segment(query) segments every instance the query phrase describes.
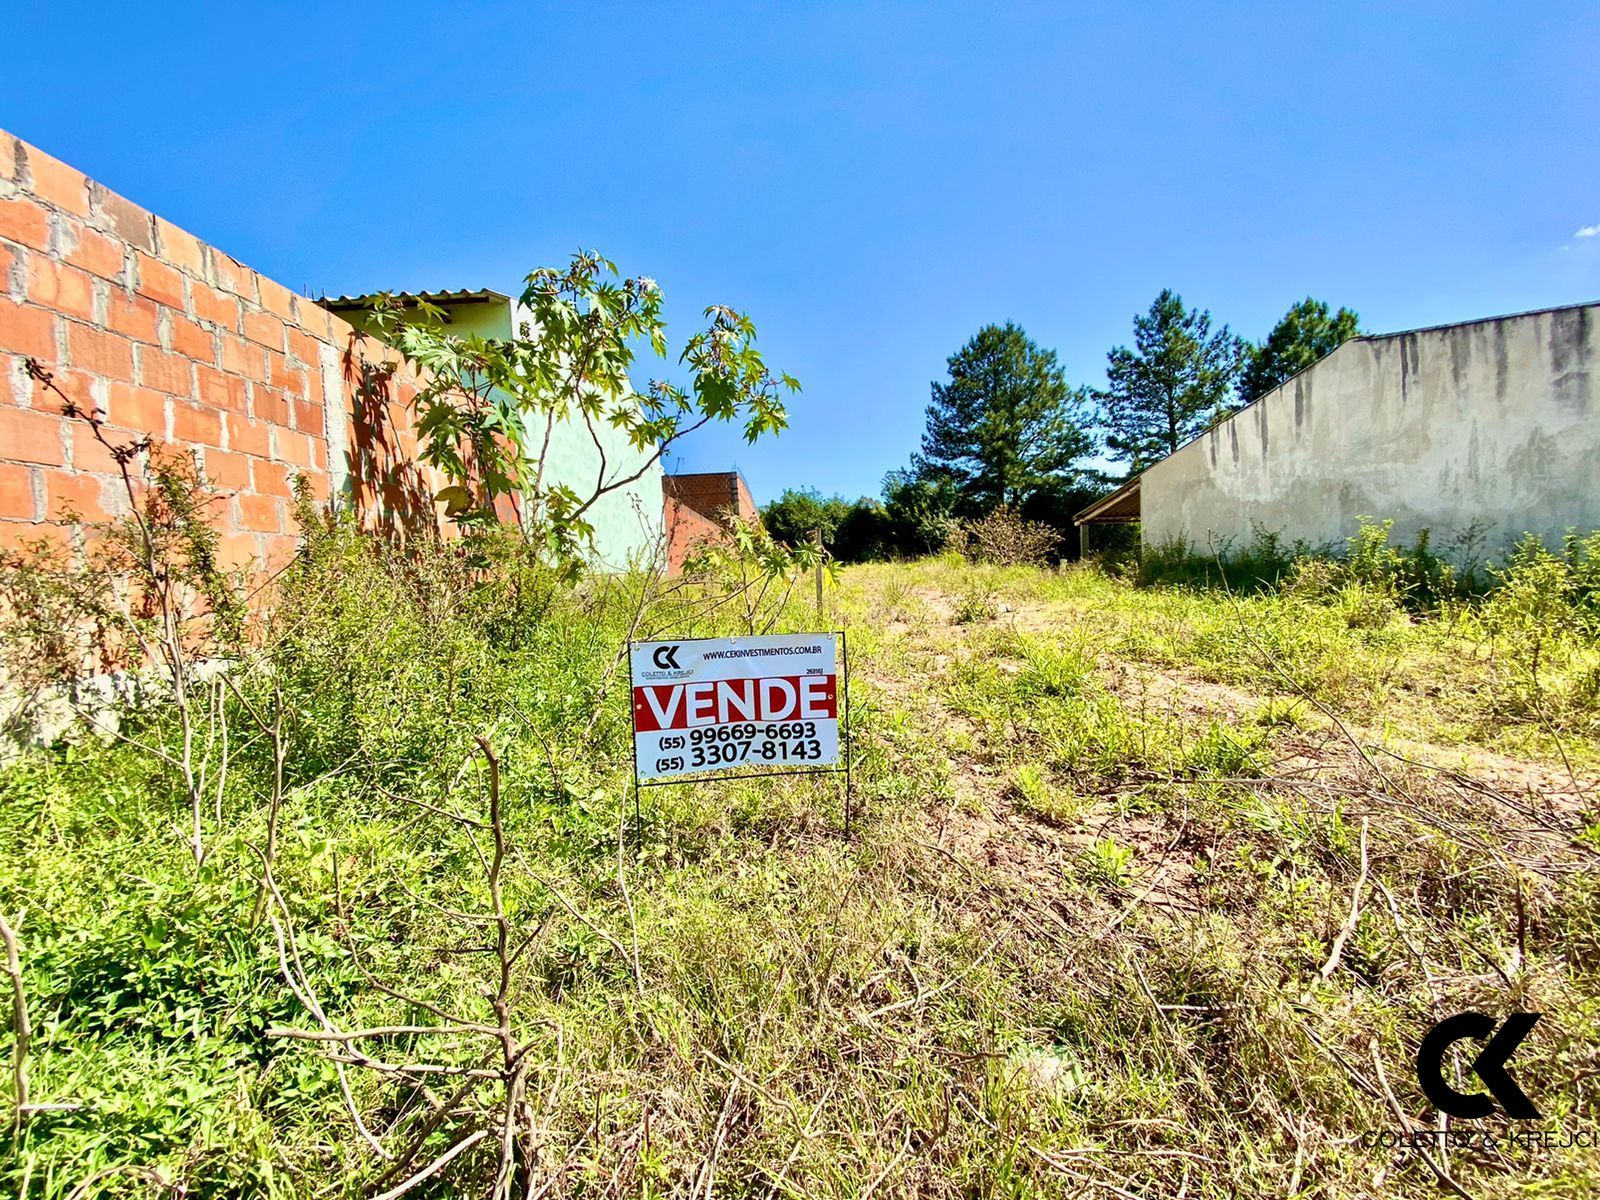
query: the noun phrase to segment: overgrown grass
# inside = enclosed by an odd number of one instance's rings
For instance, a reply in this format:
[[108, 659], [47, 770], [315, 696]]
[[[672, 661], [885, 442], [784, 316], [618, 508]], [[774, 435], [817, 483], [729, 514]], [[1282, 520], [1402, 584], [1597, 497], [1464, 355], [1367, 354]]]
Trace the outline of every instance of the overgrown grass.
[[[1363, 1145], [1361, 1134], [1433, 1121], [1409, 1061], [1434, 1018], [1465, 1008], [1546, 1014], [1513, 1065], [1549, 1128], [1595, 1133], [1594, 1047], [1600, 1043], [1600, 828], [1587, 769], [1596, 761], [1595, 641], [1572, 577], [1534, 555], [1490, 599], [1419, 616], [1391, 594], [1374, 617], [1339, 587], [1139, 587], [1092, 570], [971, 567], [953, 558], [845, 570], [822, 623], [850, 634], [859, 826], [846, 840], [836, 781], [780, 779], [650, 789], [634, 837], [626, 688], [616, 653], [630, 635], [738, 633], [744, 612], [707, 585], [665, 592], [642, 575], [565, 586], [517, 554], [402, 562], [340, 530], [315, 535], [229, 694], [230, 769], [205, 827], [208, 856], [196, 867], [181, 786], [131, 741], [73, 738], [10, 763], [0, 784], [0, 912], [16, 915], [34, 1040], [26, 1062], [35, 1103], [53, 1105], [0, 1136], [0, 1185], [27, 1196], [374, 1196], [486, 1128], [490, 1130], [409, 1196], [487, 1195], [500, 1168], [500, 1080], [383, 1072], [371, 1060], [475, 1069], [486, 1051], [439, 1014], [493, 1026], [500, 994], [524, 1062], [519, 1103], [530, 1125], [510, 1153], [519, 1186], [540, 1195], [957, 1196], [1418, 1196], [1436, 1187], [1421, 1156]], [[1472, 1195], [1588, 1196], [1600, 1175], [1600, 1151], [1454, 1151], [1435, 1163]], [[498, 901], [526, 943], [501, 994], [487, 864], [490, 777], [480, 735], [497, 756], [507, 854]], [[287, 973], [340, 1028], [395, 1029], [360, 1042], [368, 1065], [280, 1031], [321, 1027]], [[170, 740], [172, 714], [156, 706], [124, 716], [123, 739]], [[777, 630], [816, 627], [808, 601], [774, 611]], [[1521, 757], [1477, 761], [1478, 746]]]

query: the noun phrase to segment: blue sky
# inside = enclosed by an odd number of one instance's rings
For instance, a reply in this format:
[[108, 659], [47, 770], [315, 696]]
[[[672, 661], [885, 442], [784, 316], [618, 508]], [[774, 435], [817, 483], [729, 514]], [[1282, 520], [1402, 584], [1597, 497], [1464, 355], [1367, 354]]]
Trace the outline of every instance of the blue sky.
[[15, 4], [5, 11], [0, 124], [293, 288], [339, 294], [387, 287], [516, 286], [526, 271], [590, 246], [663, 284], [680, 338], [709, 302], [731, 303], [754, 315], [769, 362], [803, 380], [788, 434], [750, 448], [734, 433], [701, 433], [674, 458], [680, 470], [742, 469], [760, 500], [793, 485], [876, 495], [881, 476], [917, 448], [930, 381], [981, 323], [1014, 320], [1059, 354], [1072, 382], [1100, 383], [1107, 349], [1130, 336], [1131, 319], [1166, 285], [1253, 338], [1306, 293], [1358, 309], [1366, 328], [1382, 331], [1600, 298], [1599, 235], [1600, 162], [1600, 4], [1442, 4], [563, 4], [354, 6]]

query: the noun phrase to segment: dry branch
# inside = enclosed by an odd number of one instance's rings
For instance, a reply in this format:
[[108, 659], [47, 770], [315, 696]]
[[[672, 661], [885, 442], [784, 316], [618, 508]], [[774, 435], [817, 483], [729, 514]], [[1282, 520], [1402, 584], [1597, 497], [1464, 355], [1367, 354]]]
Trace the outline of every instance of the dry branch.
[[453, 1160], [489, 1136], [488, 1130], [479, 1130], [460, 1141], [422, 1170], [411, 1176], [395, 1187], [377, 1196], [373, 1200], [396, 1200], [417, 1185], [438, 1174]]
[[1363, 816], [1360, 837], [1360, 853], [1361, 857], [1360, 872], [1352, 892], [1349, 916], [1334, 939], [1327, 959], [1320, 972], [1321, 980], [1326, 983], [1338, 967], [1345, 943], [1355, 930], [1361, 911], [1361, 898], [1369, 873], [1368, 834], [1368, 819]]
[[[19, 946], [15, 929], [0, 912], [0, 940], [3, 940], [6, 954], [6, 971], [12, 984], [14, 1039], [13, 1050], [14, 1122], [19, 1129], [29, 1112], [26, 1060], [31, 1038], [31, 1028], [22, 974]], [[20, 915], [17, 924], [22, 924]]]

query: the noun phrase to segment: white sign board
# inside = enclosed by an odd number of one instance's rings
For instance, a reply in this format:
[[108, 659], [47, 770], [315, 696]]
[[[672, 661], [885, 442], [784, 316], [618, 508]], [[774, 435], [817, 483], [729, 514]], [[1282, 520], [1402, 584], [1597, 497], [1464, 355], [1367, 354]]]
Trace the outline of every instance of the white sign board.
[[637, 780], [641, 781], [708, 771], [828, 766], [839, 760], [837, 642], [835, 634], [793, 634], [750, 637], [633, 643], [630, 657]]

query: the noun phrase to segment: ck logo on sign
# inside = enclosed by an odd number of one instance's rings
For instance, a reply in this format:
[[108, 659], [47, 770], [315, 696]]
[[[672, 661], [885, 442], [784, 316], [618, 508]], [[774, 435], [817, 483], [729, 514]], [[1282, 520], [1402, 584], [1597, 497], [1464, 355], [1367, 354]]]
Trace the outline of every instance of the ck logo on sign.
[[[1496, 1100], [1506, 1116], [1519, 1120], [1539, 1120], [1540, 1113], [1511, 1076], [1505, 1066], [1542, 1014], [1523, 1012], [1512, 1013], [1496, 1031], [1496, 1021], [1487, 1015], [1468, 1011], [1444, 1019], [1430, 1029], [1419, 1046], [1416, 1065], [1420, 1085], [1431, 1103], [1440, 1111], [1462, 1119], [1478, 1119], [1494, 1114]], [[1461, 1093], [1443, 1079], [1443, 1060], [1449, 1048], [1460, 1040], [1489, 1038], [1469, 1068], [1488, 1089], [1489, 1096], [1481, 1092]]]
[[799, 633], [630, 643], [635, 779], [642, 787], [677, 781], [679, 777], [728, 771], [764, 773], [786, 769], [803, 772], [834, 771], [840, 758], [840, 711], [848, 694], [838, 669], [843, 634]]

